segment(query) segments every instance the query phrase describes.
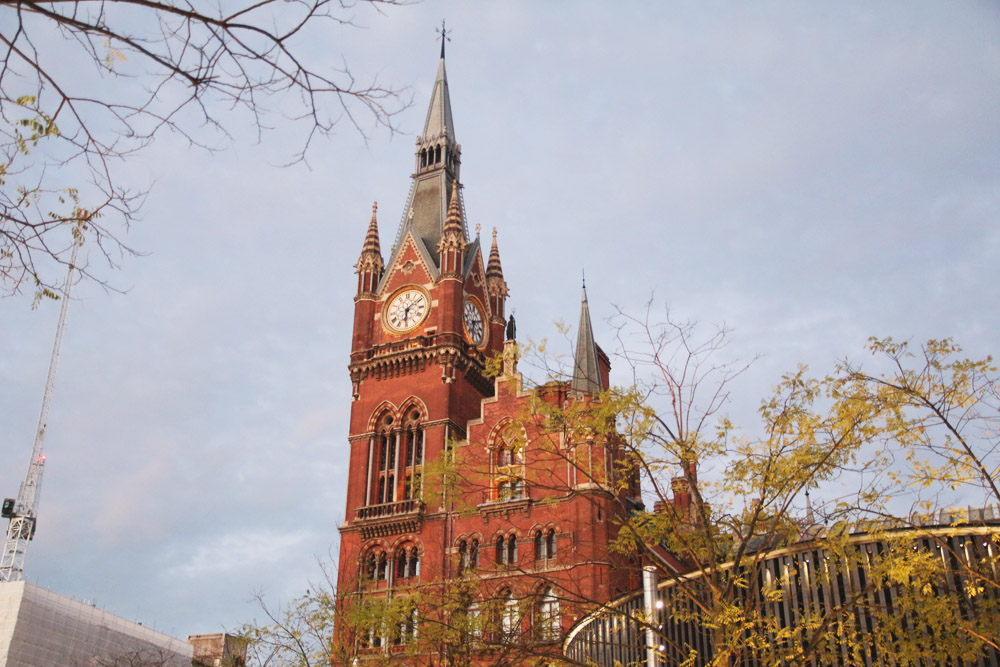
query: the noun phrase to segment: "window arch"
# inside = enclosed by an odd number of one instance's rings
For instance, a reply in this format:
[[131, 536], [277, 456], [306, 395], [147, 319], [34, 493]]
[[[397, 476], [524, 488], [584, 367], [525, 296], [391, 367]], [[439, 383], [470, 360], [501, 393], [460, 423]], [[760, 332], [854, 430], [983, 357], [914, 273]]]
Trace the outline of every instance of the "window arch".
[[360, 565], [360, 574], [362, 579], [362, 583], [369, 584], [376, 584], [388, 581], [389, 575], [393, 567], [393, 561], [390, 555], [386, 551], [384, 547], [379, 544], [375, 544], [374, 546], [370, 547], [361, 560]]
[[396, 498], [396, 492], [395, 488], [397, 455], [397, 437], [393, 431], [394, 421], [393, 415], [387, 412], [376, 420], [375, 432], [370, 441], [369, 464], [369, 489], [366, 500], [368, 505], [376, 505], [394, 502]]
[[394, 560], [395, 562], [395, 580], [403, 582], [419, 577], [420, 567], [420, 553], [418, 547], [412, 544], [406, 544], [397, 548]]
[[476, 537], [471, 539], [460, 539], [458, 546], [458, 573], [461, 574], [468, 571], [478, 569], [479, 565], [479, 541]]
[[518, 560], [518, 541], [516, 533], [512, 532], [508, 536], [501, 535], [496, 538], [496, 562], [498, 566], [512, 566], [517, 564]]
[[555, 560], [557, 550], [557, 540], [555, 528], [550, 528], [546, 530], [542, 529], [535, 530], [533, 537], [535, 561], [544, 561]]

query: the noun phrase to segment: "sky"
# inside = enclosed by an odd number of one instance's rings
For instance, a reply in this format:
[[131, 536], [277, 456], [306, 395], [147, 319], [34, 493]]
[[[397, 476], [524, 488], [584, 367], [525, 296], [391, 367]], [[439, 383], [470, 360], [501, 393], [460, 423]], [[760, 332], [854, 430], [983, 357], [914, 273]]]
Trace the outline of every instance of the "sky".
[[[521, 340], [550, 338], [556, 350], [572, 350], [555, 322], [577, 323], [583, 270], [598, 344], [615, 353], [614, 312], [665, 315], [731, 330], [722, 358], [756, 362], [733, 384], [727, 414], [752, 434], [756, 408], [784, 373], [803, 363], [821, 375], [846, 356], [862, 360], [869, 335], [911, 340], [953, 337], [974, 357], [997, 353], [1000, 327], [1000, 5], [994, 2], [666, 2], [516, 1], [483, 3], [427, 0], [410, 6], [352, 10], [358, 27], [328, 28], [305, 45], [310, 56], [405, 89], [413, 104], [397, 118], [399, 134], [372, 129], [366, 143], [349, 126], [311, 146], [307, 165], [281, 166], [297, 145], [280, 128], [257, 142], [249, 128], [235, 126], [227, 150], [207, 154], [168, 134], [129, 162], [130, 179], [153, 188], [125, 242], [143, 253], [102, 274], [120, 293], [81, 284], [71, 305], [49, 423], [38, 532], [28, 552], [25, 579], [177, 636], [232, 630], [256, 615], [255, 592], [276, 605], [304, 592], [336, 549], [344, 512], [350, 385], [347, 371], [357, 261], [375, 200], [385, 253], [398, 228], [438, 59], [434, 30], [443, 17], [451, 30], [447, 66], [470, 227], [495, 228]], [[59, 307], [22, 296], [0, 300], [0, 495], [14, 497], [27, 469]], [[620, 363], [612, 381], [630, 382]]]

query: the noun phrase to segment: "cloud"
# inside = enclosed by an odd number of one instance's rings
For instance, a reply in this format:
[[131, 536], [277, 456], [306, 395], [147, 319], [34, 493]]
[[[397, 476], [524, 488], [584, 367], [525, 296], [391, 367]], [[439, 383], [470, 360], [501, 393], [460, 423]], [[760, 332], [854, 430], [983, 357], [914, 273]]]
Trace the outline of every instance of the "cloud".
[[227, 532], [215, 537], [211, 537], [198, 544], [187, 554], [175, 548], [168, 551], [162, 558], [163, 564], [174, 563], [165, 567], [162, 575], [165, 580], [187, 579], [205, 579], [220, 575], [230, 575], [235, 572], [245, 572], [279, 564], [314, 538], [313, 532], [302, 529], [288, 532], [265, 529], [251, 532]]

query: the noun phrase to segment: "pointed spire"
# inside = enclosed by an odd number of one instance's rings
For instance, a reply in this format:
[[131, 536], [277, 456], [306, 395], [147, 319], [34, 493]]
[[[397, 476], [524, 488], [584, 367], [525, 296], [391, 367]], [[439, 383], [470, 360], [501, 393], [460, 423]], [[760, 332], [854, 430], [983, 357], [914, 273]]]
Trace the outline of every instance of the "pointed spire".
[[492, 231], [492, 242], [486, 273], [488, 283], [491, 278], [498, 278], [502, 281], [503, 275], [498, 248], [497, 239], [497, 230], [495, 226]]
[[377, 202], [373, 202], [372, 215], [370, 223], [363, 248], [363, 252], [372, 251], [376, 253], [381, 257], [380, 243], [377, 220]]
[[384, 265], [380, 248], [380, 243], [377, 220], [377, 201], [372, 206], [372, 216], [361, 253], [358, 261], [355, 267], [359, 277], [358, 288], [358, 296], [373, 296], [377, 290], [378, 281], [381, 277]]
[[454, 142], [454, 130], [447, 76], [445, 67], [444, 46], [442, 42], [442, 51], [425, 122], [422, 138], [425, 142], [441, 135], [445, 135]]
[[467, 244], [465, 237], [459, 193], [460, 184], [456, 180], [452, 186], [452, 192], [444, 226], [437, 248], [439, 256], [439, 264], [442, 275], [461, 276], [464, 268], [465, 251]]
[[578, 328], [577, 344], [574, 362], [574, 371], [571, 383], [571, 389], [578, 392], [589, 393], [597, 393], [603, 389], [598, 361], [597, 347], [594, 340], [588, 301], [584, 282], [582, 295], [580, 320]]
[[457, 234], [464, 246], [465, 241], [464, 228], [462, 224], [462, 215], [459, 197], [459, 184], [456, 180], [452, 186], [452, 191], [443, 232], [442, 239], [450, 234]]
[[492, 242], [486, 272], [486, 287], [490, 302], [491, 318], [499, 324], [504, 324], [504, 315], [505, 299], [509, 292], [508, 287], [504, 279], [498, 248], [497, 237], [497, 230], [494, 226], [492, 236]]
[[[394, 265], [407, 234], [412, 234], [418, 251], [425, 259], [436, 279], [438, 270], [436, 249], [441, 242], [448, 215], [451, 192], [460, 179], [461, 147], [455, 139], [447, 77], [443, 58], [441, 58], [432, 91], [423, 133], [416, 141], [415, 164], [410, 191], [388, 263]], [[464, 222], [463, 202], [459, 198], [460, 222]], [[463, 238], [467, 241], [467, 230], [462, 226]]]

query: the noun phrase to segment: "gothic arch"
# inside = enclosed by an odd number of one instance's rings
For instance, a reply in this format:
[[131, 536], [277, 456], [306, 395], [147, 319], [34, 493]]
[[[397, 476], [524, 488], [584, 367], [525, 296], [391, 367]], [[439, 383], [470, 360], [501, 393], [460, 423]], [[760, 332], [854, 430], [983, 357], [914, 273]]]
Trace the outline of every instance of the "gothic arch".
[[393, 417], [394, 424], [397, 420], [398, 411], [394, 404], [387, 400], [383, 400], [372, 412], [367, 425], [367, 432], [374, 433], [380, 425], [380, 422], [387, 416]]
[[500, 419], [492, 428], [487, 438], [487, 449], [494, 450], [506, 431], [516, 431], [515, 437], [517, 442], [522, 448], [526, 449], [528, 442], [527, 434], [523, 426], [511, 417], [507, 416]]
[[429, 412], [425, 403], [418, 397], [411, 395], [404, 400], [397, 412], [400, 424], [408, 424], [411, 417], [411, 413], [415, 410], [420, 414], [417, 419], [420, 423], [428, 420]]

